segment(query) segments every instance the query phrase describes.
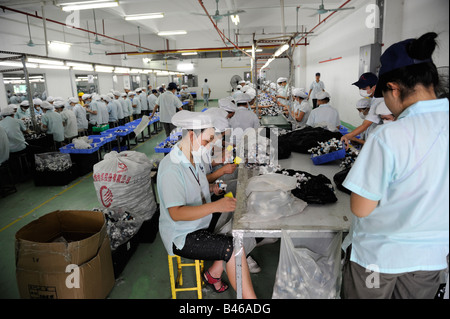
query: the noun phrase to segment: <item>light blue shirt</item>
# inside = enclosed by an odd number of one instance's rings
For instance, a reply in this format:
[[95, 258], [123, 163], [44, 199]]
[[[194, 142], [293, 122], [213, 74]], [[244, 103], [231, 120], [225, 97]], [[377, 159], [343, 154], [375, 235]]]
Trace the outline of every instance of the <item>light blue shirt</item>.
[[333, 132], [339, 131], [337, 127], [341, 125], [339, 114], [337, 110], [328, 104], [323, 104], [318, 107], [310, 112], [306, 125], [313, 127], [323, 127]]
[[0, 121], [0, 126], [4, 128], [8, 137], [9, 143], [9, 152], [13, 152], [13, 153], [21, 151], [25, 149], [26, 145], [24, 136], [22, 132], [26, 131], [25, 123], [21, 120], [16, 119], [10, 116], [6, 116], [3, 120]]
[[[354, 217], [349, 234], [343, 244], [345, 250], [352, 243], [351, 261], [369, 269], [385, 273], [402, 273], [416, 271], [436, 271], [447, 267], [446, 257], [449, 252], [449, 104], [447, 99], [418, 102], [406, 109], [395, 122], [379, 126], [372, 132], [343, 184], [348, 189], [361, 196], [379, 203], [373, 212], [365, 218]], [[378, 270], [368, 265], [378, 265]]]
[[148, 110], [147, 94], [146, 96], [145, 92], [141, 92], [138, 96], [140, 98], [141, 110], [145, 110], [144, 111]]
[[202, 191], [207, 204], [211, 202], [208, 181], [199, 164], [194, 167], [182, 152], [176, 144], [168, 155], [160, 163], [158, 171], [157, 183], [157, 187], [160, 203], [160, 210], [159, 229], [162, 240], [169, 255], [173, 255], [172, 247], [174, 243], [178, 249], [182, 249], [185, 243], [186, 235], [195, 231], [209, 227], [212, 216], [211, 214], [200, 219], [192, 221], [174, 221], [170, 216], [168, 208], [178, 206], [199, 206], [203, 204], [201, 194]]
[[60, 114], [52, 110], [47, 110], [45, 114], [43, 115], [41, 120], [43, 125], [47, 125], [47, 134], [52, 134], [53, 136], [54, 141], [59, 142], [65, 141], [64, 140], [65, 136], [64, 135], [64, 129], [63, 122], [62, 118]]
[[133, 114], [139, 115], [140, 113], [141, 115], [141, 108], [140, 97], [136, 95], [133, 99], [132, 101], [132, 105], [136, 105], [136, 107], [133, 107]]
[[0, 164], [2, 164], [4, 162], [9, 159], [10, 148], [9, 143], [8, 137], [5, 129], [0, 125]]
[[116, 122], [118, 119], [118, 111], [117, 104], [113, 101], [112, 101], [108, 103], [107, 108], [109, 114], [109, 118], [108, 121], [111, 122]]
[[29, 108], [25, 110], [24, 112], [20, 106], [17, 109], [16, 114], [15, 112], [14, 118], [18, 119], [27, 118], [25, 117], [30, 117], [30, 112]]
[[100, 111], [100, 110], [96, 101], [91, 101], [88, 107], [91, 111], [96, 112], [98, 113], [94, 115], [94, 114], [89, 113], [89, 123], [92, 125], [102, 124], [98, 121], [101, 116]]
[[172, 122], [172, 118], [176, 113], [176, 109], [178, 109], [182, 107], [182, 103], [179, 98], [174, 95], [171, 91], [166, 91], [157, 98], [156, 105], [159, 105], [160, 121], [163, 123], [170, 123]]

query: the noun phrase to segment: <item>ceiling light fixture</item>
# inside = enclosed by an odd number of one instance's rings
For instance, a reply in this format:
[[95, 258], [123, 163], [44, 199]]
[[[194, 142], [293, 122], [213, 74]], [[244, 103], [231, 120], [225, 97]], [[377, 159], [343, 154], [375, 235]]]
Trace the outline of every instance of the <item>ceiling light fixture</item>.
[[187, 31], [183, 30], [177, 30], [173, 31], [164, 31], [158, 32], [158, 36], [162, 36], [179, 35], [183, 35], [187, 34]]
[[237, 26], [240, 22], [240, 20], [239, 15], [232, 15], [230, 16], [233, 23]]
[[77, 2], [61, 4], [63, 6], [62, 10], [67, 12], [72, 11], [91, 9], [104, 8], [108, 8], [115, 7], [119, 6], [119, 5], [118, 1], [108, 1], [102, 0], [104, 1], [91, 1]]
[[182, 55], [185, 56], [197, 55], [199, 53], [195, 52], [183, 52]]
[[69, 50], [72, 44], [70, 43], [58, 41], [49, 41], [49, 46], [55, 49], [64, 50]]
[[141, 14], [131, 15], [125, 16], [125, 20], [130, 21], [136, 20], [155, 19], [164, 18], [164, 13], [151, 13], [147, 14]]
[[[256, 49], [255, 52], [261, 52], [264, 50], [262, 49]], [[248, 49], [250, 50], [246, 50], [246, 52], [251, 53], [252, 51], [252, 49]]]
[[47, 59], [33, 58], [29, 57], [27, 60], [28, 62], [37, 63], [48, 65], [55, 65], [64, 66], [64, 62], [63, 61], [51, 60]]
[[44, 69], [57, 69], [68, 70], [70, 67], [62, 65], [46, 64], [48, 65], [44, 64], [39, 64], [39, 68]]

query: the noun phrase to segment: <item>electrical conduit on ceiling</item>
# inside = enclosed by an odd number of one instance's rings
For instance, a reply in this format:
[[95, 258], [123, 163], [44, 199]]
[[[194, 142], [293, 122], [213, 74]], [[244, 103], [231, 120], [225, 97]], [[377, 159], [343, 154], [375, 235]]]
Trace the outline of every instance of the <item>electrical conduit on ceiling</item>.
[[[81, 31], [93, 34], [99, 36], [101, 36], [108, 39], [132, 46], [137, 48], [141, 48], [150, 51], [154, 51], [154, 50], [134, 44], [118, 39], [109, 36], [85, 29], [65, 24], [65, 23], [50, 19], [46, 18], [45, 19], [46, 22], [50, 22], [68, 27], [69, 28], [75, 29]], [[38, 15], [37, 12], [35, 14], [31, 14], [26, 12], [0, 5], [0, 9], [4, 10], [3, 11], [7, 10], [35, 18], [43, 20], [43, 17]]]

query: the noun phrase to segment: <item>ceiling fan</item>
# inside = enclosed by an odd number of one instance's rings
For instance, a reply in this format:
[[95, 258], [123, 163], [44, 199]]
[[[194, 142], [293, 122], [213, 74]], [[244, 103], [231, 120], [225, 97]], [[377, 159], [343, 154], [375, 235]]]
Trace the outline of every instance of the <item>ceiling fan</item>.
[[325, 8], [324, 3], [324, 1], [322, 0], [322, 2], [319, 6], [319, 8], [315, 8], [301, 7], [300, 9], [310, 10], [314, 10], [317, 12], [310, 17], [315, 16], [320, 14], [324, 14], [328, 12], [333, 12], [346, 10], [350, 10], [355, 9], [355, 7], [337, 8], [333, 9], [329, 9]]
[[[244, 10], [239, 10], [232, 12], [227, 11], [227, 13], [223, 14], [221, 14], [220, 15], [218, 5], [219, 7], [219, 0], [216, 0], [216, 10], [214, 15], [211, 15], [213, 19], [216, 23], [220, 21], [223, 17], [232, 16], [242, 13], [246, 13], [245, 12]], [[192, 14], [197, 15], [208, 16], [205, 14], [193, 12], [192, 13]]]

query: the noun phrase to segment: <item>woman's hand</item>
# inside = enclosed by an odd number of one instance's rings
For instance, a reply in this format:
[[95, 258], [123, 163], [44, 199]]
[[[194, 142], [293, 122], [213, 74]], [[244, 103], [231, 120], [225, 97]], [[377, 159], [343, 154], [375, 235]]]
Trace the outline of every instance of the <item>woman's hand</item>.
[[225, 197], [215, 202], [217, 206], [217, 212], [233, 212], [236, 208], [236, 204], [237, 200], [234, 198]]
[[237, 166], [234, 164], [227, 164], [225, 165], [221, 168], [222, 170], [223, 175], [228, 174], [233, 174], [235, 171]]
[[210, 188], [211, 189], [211, 193], [212, 191], [215, 195], [219, 195], [223, 193], [223, 191], [224, 190], [220, 189], [219, 184], [212, 184]]

